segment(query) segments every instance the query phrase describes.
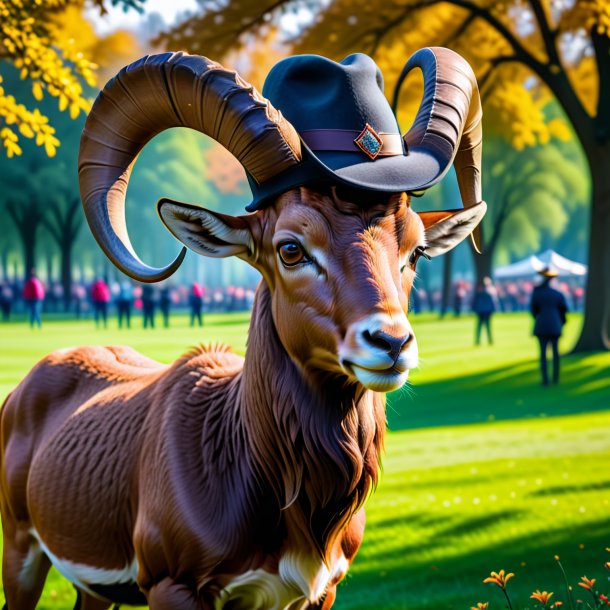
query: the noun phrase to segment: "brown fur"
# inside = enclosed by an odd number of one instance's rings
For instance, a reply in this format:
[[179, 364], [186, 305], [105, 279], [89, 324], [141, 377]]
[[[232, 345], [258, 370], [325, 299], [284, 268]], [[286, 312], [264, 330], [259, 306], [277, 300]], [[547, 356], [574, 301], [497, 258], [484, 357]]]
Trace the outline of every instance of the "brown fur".
[[[286, 194], [274, 207], [247, 218], [254, 248], [246, 257], [264, 275], [255, 300], [245, 361], [222, 346], [190, 351], [170, 366], [160, 365], [127, 348], [86, 347], [59, 351], [42, 360], [7, 399], [1, 417], [1, 508], [5, 536], [4, 575], [9, 610], [32, 610], [49, 565], [45, 558], [29, 589], [18, 583], [20, 571], [7, 569], [7, 562], [22, 562], [33, 541], [28, 532], [32, 526], [55, 556], [98, 568], [120, 570], [138, 558], [137, 582], [154, 610], [212, 607], [213, 599], [234, 577], [256, 568], [277, 573], [279, 559], [294, 552], [332, 566], [342, 554], [351, 562], [360, 544], [364, 525], [363, 504], [377, 480], [385, 426], [384, 396], [370, 391], [345, 374], [338, 359], [338, 346], [352, 324], [372, 313], [405, 315], [414, 271], [399, 272], [399, 262], [422, 238], [424, 227], [403, 196], [363, 207], [340, 200], [337, 194], [324, 195], [303, 189]], [[295, 278], [278, 270], [275, 239], [282, 233], [304, 235], [309, 245], [325, 253], [324, 281]], [[326, 595], [311, 607], [331, 608], [340, 575], [328, 583]]]

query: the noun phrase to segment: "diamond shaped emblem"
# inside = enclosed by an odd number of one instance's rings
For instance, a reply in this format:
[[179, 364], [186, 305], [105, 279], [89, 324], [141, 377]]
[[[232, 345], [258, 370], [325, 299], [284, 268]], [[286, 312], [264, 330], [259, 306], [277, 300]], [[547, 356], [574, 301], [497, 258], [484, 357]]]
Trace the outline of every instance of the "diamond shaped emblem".
[[381, 151], [384, 142], [374, 129], [367, 123], [362, 131], [354, 141], [360, 150], [366, 154], [371, 160], [375, 160]]

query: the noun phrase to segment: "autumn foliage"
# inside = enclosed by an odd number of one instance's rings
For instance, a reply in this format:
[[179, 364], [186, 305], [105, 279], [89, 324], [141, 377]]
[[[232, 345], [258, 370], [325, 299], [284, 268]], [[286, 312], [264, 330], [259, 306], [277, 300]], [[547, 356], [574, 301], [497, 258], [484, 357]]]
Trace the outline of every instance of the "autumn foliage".
[[[59, 110], [69, 112], [70, 118], [77, 118], [81, 112], [88, 112], [91, 94], [85, 89], [96, 85], [97, 56], [107, 58], [108, 52], [114, 52], [124, 35], [120, 32], [101, 42], [90, 25], [82, 15], [84, 4], [82, 0], [0, 0], [0, 58], [9, 61], [19, 72], [20, 78], [29, 83], [34, 100], [39, 102], [46, 96], [57, 98]], [[60, 142], [56, 136], [56, 129], [39, 109], [22, 102], [6, 88], [6, 84], [0, 74], [0, 139], [8, 157], [22, 154], [20, 138], [33, 138], [38, 146], [43, 146], [48, 156], [54, 156]], [[103, 0], [95, 0], [94, 4], [104, 11]], [[137, 7], [135, 0], [125, 0], [124, 4]]]

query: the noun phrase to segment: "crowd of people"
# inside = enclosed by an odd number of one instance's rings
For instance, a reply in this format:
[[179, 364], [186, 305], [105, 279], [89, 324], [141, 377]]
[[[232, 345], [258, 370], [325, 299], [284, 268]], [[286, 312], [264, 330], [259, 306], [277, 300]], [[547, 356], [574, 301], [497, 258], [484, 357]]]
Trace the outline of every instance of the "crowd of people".
[[[528, 311], [533, 291], [537, 284], [537, 279], [520, 279], [493, 282], [493, 288], [497, 306], [496, 311], [509, 312]], [[478, 286], [472, 281], [460, 279], [453, 284], [451, 297], [448, 303], [446, 312], [459, 316], [463, 313], [472, 311]], [[411, 295], [412, 305], [412, 310], [416, 313], [424, 311], [443, 311], [443, 295], [440, 287], [428, 291], [424, 286], [417, 284]], [[563, 294], [572, 311], [582, 311], [584, 304], [584, 289], [582, 279], [570, 280], [559, 279], [555, 280], [555, 288]]]
[[[41, 328], [43, 311], [65, 311], [67, 305], [77, 318], [91, 313], [97, 327], [107, 327], [109, 314], [115, 309], [119, 328], [130, 328], [134, 311], [141, 312], [143, 328], [154, 328], [157, 310], [161, 313], [163, 326], [169, 327], [172, 310], [190, 311], [190, 325], [203, 326], [203, 312], [222, 311], [246, 311], [251, 309], [254, 298], [254, 289], [235, 286], [210, 290], [195, 282], [189, 285], [165, 282], [158, 286], [147, 284], [135, 284], [128, 280], [109, 282], [100, 276], [87, 286], [81, 283], [74, 283], [70, 300], [64, 299], [62, 286], [56, 282], [46, 287], [33, 269], [24, 283], [6, 281], [0, 284], [0, 311], [4, 322], [9, 321], [13, 311], [26, 310], [32, 328]], [[452, 308], [455, 316], [459, 316], [465, 311], [472, 311], [476, 316], [475, 345], [480, 345], [483, 331], [489, 344], [493, 344], [491, 318], [497, 312], [530, 311], [535, 319], [534, 333], [540, 341], [540, 362], [543, 385], [548, 385], [547, 362], [547, 349], [551, 347], [553, 358], [553, 382], [557, 384], [559, 377], [559, 357], [557, 345], [568, 309], [582, 310], [585, 292], [581, 283], [555, 280], [555, 288], [550, 288], [550, 281], [558, 276], [556, 271], [547, 269], [540, 272], [543, 279], [539, 284], [529, 280], [493, 283], [488, 277], [476, 285], [463, 280], [454, 283], [452, 294]], [[422, 286], [412, 292], [412, 308], [415, 313], [425, 310], [444, 312], [440, 289], [428, 293]]]
[[[203, 325], [203, 314], [207, 312], [250, 310], [254, 297], [254, 289], [250, 287], [230, 286], [223, 288], [208, 289], [198, 283], [182, 284], [163, 283], [160, 287], [146, 284], [140, 285], [127, 280], [110, 282], [101, 277], [88, 284], [74, 282], [68, 310], [78, 318], [91, 314], [97, 326], [107, 326], [109, 313], [116, 313], [120, 328], [130, 327], [133, 311], [141, 313], [144, 327], [154, 327], [157, 312], [161, 313], [163, 325], [167, 327], [172, 312], [190, 310], [191, 324]], [[0, 282], [0, 311], [3, 321], [8, 321], [13, 313], [27, 311], [33, 326], [40, 326], [42, 313], [66, 312], [62, 285], [58, 282], [44, 283], [33, 272], [26, 282], [10, 281]], [[411, 308], [414, 313], [426, 311], [449, 313], [457, 316], [470, 311], [476, 313], [481, 306], [480, 287], [467, 280], [458, 280], [453, 285], [451, 298], [443, 306], [443, 295], [440, 287], [429, 291], [422, 285], [416, 286], [411, 295]], [[493, 294], [493, 311], [511, 312], [528, 310], [531, 296], [536, 285], [535, 280], [519, 280], [501, 281], [494, 284], [488, 279], [487, 287]], [[572, 311], [582, 310], [584, 302], [584, 289], [581, 282], [556, 280], [556, 287], [564, 296]], [[479, 332], [488, 328], [487, 322], [482, 320]]]
[[116, 312], [119, 328], [130, 328], [134, 314], [141, 315], [143, 328], [155, 328], [157, 313], [161, 314], [163, 327], [169, 327], [171, 314], [178, 311], [188, 311], [190, 315], [190, 325], [202, 326], [204, 312], [246, 311], [251, 309], [254, 297], [254, 289], [240, 286], [229, 286], [224, 288], [208, 289], [195, 282], [188, 285], [165, 282], [159, 286], [148, 284], [137, 284], [127, 280], [110, 282], [100, 276], [88, 285], [78, 282], [73, 284], [71, 298], [66, 300], [60, 283], [44, 284], [33, 269], [27, 281], [0, 282], [0, 309], [3, 321], [9, 321], [13, 313], [27, 312], [31, 327], [41, 327], [43, 312], [58, 312], [69, 313], [78, 318], [91, 315], [97, 327], [107, 327], [109, 315]]

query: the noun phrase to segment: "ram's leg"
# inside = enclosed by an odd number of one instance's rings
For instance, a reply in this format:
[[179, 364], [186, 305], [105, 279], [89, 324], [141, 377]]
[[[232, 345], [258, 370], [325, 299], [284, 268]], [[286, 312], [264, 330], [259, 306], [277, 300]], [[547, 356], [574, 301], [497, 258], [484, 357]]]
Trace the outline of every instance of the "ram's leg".
[[112, 602], [101, 600], [80, 589], [76, 588], [77, 592], [77, 598], [74, 610], [108, 610], [112, 606]]
[[345, 576], [360, 546], [363, 537], [366, 518], [364, 509], [361, 509], [352, 519], [348, 524], [337, 543], [339, 551], [336, 548], [336, 554], [339, 558], [335, 564], [333, 573], [324, 596], [315, 604], [310, 604], [309, 608], [312, 610], [330, 610], [335, 602], [337, 586]]
[[5, 597], [6, 601], [5, 610], [34, 610], [41, 595], [50, 566], [50, 562], [34, 538], [30, 536], [26, 528], [14, 528], [6, 527], [3, 552], [2, 573]]
[[150, 610], [213, 610], [210, 606], [200, 598], [196, 591], [185, 585], [177, 583], [170, 578], [166, 578], [151, 588], [147, 595], [148, 602]]

